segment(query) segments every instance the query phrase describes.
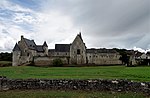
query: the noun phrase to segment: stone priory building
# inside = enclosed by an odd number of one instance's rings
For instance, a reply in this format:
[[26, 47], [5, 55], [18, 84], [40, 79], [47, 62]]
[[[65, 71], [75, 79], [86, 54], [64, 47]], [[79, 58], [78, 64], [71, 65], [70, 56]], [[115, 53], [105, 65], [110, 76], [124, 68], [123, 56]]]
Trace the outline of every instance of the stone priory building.
[[77, 64], [82, 65], [86, 64], [91, 65], [89, 64], [102, 65], [112, 65], [121, 64], [121, 61], [119, 60], [120, 56], [118, 52], [112, 49], [99, 48], [99, 49], [92, 48], [88, 49], [85, 44], [82, 38], [81, 33], [79, 33], [75, 38], [71, 44], [55, 44], [55, 49], [48, 49], [48, 45], [47, 45], [46, 41], [42, 44], [44, 45], [36, 45], [36, 43], [32, 40], [25, 38], [22, 36], [21, 35], [21, 40], [17, 43], [15, 45], [13, 49], [13, 61], [12, 66], [17, 66], [24, 65], [32, 63], [38, 66], [52, 65], [54, 60], [57, 59], [61, 59], [63, 64], [67, 65], [68, 64]]

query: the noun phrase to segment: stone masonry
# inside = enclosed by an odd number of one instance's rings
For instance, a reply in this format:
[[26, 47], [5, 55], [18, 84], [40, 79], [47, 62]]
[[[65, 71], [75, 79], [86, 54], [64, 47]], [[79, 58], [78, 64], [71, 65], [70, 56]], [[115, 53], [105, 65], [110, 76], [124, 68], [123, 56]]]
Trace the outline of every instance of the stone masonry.
[[[88, 50], [82, 38], [81, 33], [79, 33], [75, 38], [71, 44], [55, 44], [55, 49], [48, 49], [48, 46], [46, 42], [45, 41], [43, 45], [36, 45], [36, 43], [32, 40], [25, 38], [22, 36], [21, 35], [21, 40], [14, 46], [13, 53], [13, 61], [12, 65], [15, 66], [28, 64], [32, 62], [32, 64], [44, 66], [44, 65], [48, 66], [54, 64], [52, 63], [54, 59], [61, 59], [65, 65], [68, 64], [76, 64], [83, 65], [87, 64], [96, 65], [112, 65], [121, 64], [121, 61], [119, 60], [120, 56], [118, 52], [116, 50], [110, 49], [101, 48], [97, 49], [92, 48]], [[45, 62], [46, 63], [41, 63], [41, 62]]]
[[128, 80], [117, 80], [115, 79], [111, 80], [93, 79], [80, 80], [68, 79], [10, 79], [1, 76], [0, 79], [0, 91], [13, 90], [17, 90], [15, 89], [22, 90], [34, 90], [38, 89], [49, 90], [76, 90], [93, 91], [105, 91], [122, 92], [126, 92], [143, 93], [149, 96], [150, 96], [150, 82], [135, 82]]

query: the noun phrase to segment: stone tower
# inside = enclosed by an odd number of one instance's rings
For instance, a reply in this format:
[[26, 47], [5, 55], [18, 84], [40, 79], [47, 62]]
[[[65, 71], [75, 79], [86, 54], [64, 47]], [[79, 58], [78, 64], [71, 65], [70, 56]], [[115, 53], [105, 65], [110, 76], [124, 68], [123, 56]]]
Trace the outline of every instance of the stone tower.
[[86, 48], [85, 43], [84, 43], [82, 38], [81, 33], [79, 33], [74, 40], [70, 47], [70, 63], [73, 64], [86, 64]]
[[14, 48], [13, 49], [13, 56], [12, 60], [13, 58], [12, 66], [16, 66], [20, 65], [19, 60], [20, 60], [21, 52], [21, 51], [17, 43], [16, 43]]

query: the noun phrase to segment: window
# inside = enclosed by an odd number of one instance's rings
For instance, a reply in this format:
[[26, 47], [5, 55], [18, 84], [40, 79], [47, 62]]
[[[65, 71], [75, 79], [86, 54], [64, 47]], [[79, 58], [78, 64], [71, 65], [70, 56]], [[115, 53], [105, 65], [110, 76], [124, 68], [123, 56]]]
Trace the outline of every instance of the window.
[[59, 53], [56, 54], [59, 55]]
[[29, 56], [29, 53], [27, 53], [27, 56]]
[[80, 49], [77, 49], [77, 54], [80, 54]]

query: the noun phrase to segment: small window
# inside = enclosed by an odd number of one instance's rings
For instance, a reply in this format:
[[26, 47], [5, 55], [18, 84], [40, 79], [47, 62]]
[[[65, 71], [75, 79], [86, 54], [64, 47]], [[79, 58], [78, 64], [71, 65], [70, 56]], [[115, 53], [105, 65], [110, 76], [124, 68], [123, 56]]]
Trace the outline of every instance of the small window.
[[56, 54], [59, 55], [59, 53]]
[[80, 49], [77, 49], [77, 54], [80, 54]]
[[67, 56], [67, 53], [66, 54]]
[[27, 53], [27, 56], [29, 56], [29, 53]]

